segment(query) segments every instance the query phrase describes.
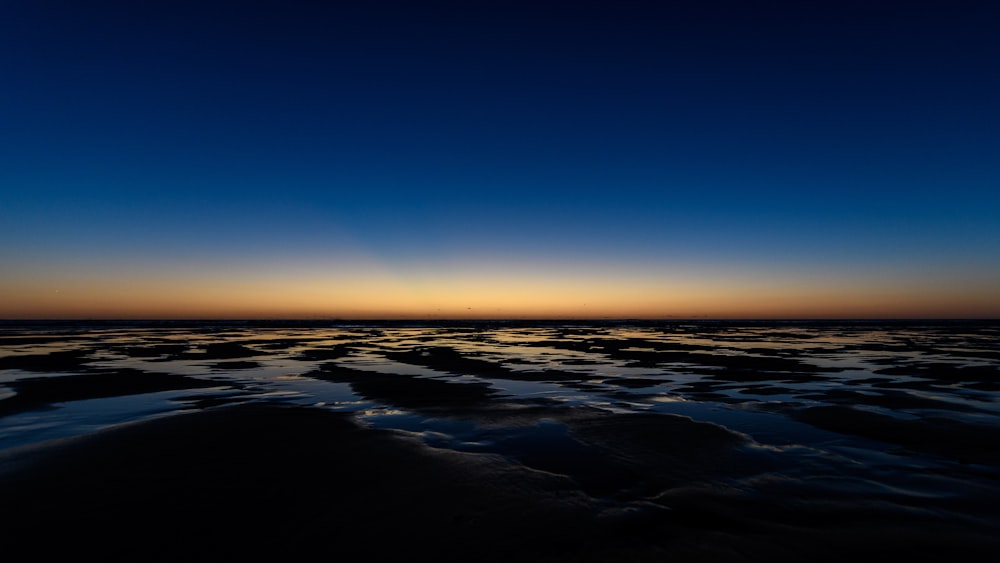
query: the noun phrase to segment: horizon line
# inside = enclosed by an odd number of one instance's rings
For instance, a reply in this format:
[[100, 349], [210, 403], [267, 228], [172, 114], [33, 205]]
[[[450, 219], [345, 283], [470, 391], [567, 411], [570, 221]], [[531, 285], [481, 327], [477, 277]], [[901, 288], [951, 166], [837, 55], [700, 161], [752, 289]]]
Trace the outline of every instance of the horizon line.
[[165, 323], [263, 323], [270, 324], [293, 323], [435, 323], [589, 323], [628, 322], [647, 323], [680, 322], [827, 322], [835, 323], [866, 322], [1000, 322], [1000, 317], [531, 317], [515, 318], [415, 317], [411, 318], [397, 317], [370, 317], [360, 318], [338, 317], [321, 318], [299, 317], [250, 317], [214, 318], [210, 317], [160, 318], [152, 317], [134, 318], [95, 317], [91, 318], [0, 318], [0, 324], [37, 324], [56, 323], [60, 324]]

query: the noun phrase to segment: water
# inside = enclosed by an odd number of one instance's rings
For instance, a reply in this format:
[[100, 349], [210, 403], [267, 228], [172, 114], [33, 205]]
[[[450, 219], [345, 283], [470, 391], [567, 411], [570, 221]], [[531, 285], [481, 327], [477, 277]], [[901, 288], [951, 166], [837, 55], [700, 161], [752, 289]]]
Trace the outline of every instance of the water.
[[282, 403], [351, 414], [357, 423], [418, 438], [432, 448], [497, 455], [531, 469], [571, 477], [586, 494], [612, 502], [647, 502], [684, 507], [691, 483], [707, 483], [738, 498], [801, 498], [834, 512], [874, 501], [880, 512], [905, 524], [917, 516], [996, 529], [1000, 451], [1000, 327], [987, 323], [843, 323], [656, 323], [583, 326], [490, 324], [419, 326], [315, 326], [193, 325], [6, 326], [0, 330], [0, 451], [97, 432], [126, 423], [247, 403]]

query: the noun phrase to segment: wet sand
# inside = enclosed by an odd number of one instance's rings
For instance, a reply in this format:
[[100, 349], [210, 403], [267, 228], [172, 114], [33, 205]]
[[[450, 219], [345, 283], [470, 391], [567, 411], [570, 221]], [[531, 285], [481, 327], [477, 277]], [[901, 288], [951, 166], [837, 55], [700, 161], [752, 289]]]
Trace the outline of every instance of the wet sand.
[[[631, 420], [584, 417], [574, 426], [591, 451], [566, 448], [527, 462], [567, 471], [571, 477], [535, 469], [500, 456], [430, 448], [417, 439], [389, 431], [360, 428], [344, 415], [306, 408], [274, 405], [244, 405], [140, 423], [82, 438], [11, 453], [3, 459], [4, 480], [0, 495], [5, 552], [104, 560], [229, 560], [246, 558], [395, 560], [421, 557], [442, 561], [639, 561], [840, 560], [867, 555], [925, 561], [974, 554], [980, 549], [1000, 547], [997, 537], [930, 515], [904, 515], [881, 509], [875, 497], [853, 507], [792, 484], [767, 481], [767, 472], [760, 473], [759, 497], [728, 489], [728, 477], [762, 470], [773, 461], [734, 450], [743, 440], [721, 428], [663, 414]], [[599, 494], [628, 487], [633, 492], [617, 501]], [[641, 488], [649, 500], [634, 500]]]
[[918, 561], [969, 559], [1000, 547], [1000, 456], [997, 449], [996, 347], [1000, 334], [994, 327], [977, 325], [962, 329], [840, 327], [562, 327], [485, 329], [481, 327], [178, 330], [148, 329], [49, 331], [18, 329], [1, 336], [0, 439], [0, 544], [5, 552], [104, 560], [230, 560], [240, 558], [485, 561], [831, 561], [877, 557]]
[[7, 473], [1, 495], [5, 551], [21, 545], [38, 557], [59, 553], [117, 560], [227, 560], [262, 556], [296, 560], [318, 555], [372, 559], [409, 557], [416, 552], [451, 560], [510, 557], [517, 553], [556, 554], [586, 542], [584, 518], [591, 510], [591, 501], [563, 478], [526, 469], [497, 457], [429, 449], [417, 440], [357, 426], [342, 414], [278, 405], [243, 405], [137, 424], [18, 454], [17, 469]]

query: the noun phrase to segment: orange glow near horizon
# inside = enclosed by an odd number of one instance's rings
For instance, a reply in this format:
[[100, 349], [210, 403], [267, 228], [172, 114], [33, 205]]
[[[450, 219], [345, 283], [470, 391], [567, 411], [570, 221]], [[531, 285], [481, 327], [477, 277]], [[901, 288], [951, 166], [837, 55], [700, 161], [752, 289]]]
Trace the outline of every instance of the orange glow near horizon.
[[335, 273], [290, 267], [273, 269], [275, 273], [226, 273], [158, 272], [57, 276], [9, 281], [0, 287], [0, 318], [19, 319], [66, 318], [174, 319], [301, 318], [387, 319], [650, 318], [1000, 318], [1000, 294], [990, 285], [957, 287], [943, 282], [901, 283], [883, 280], [775, 278], [723, 272], [692, 271], [684, 273], [606, 271], [542, 272], [513, 268], [465, 269], [399, 273], [369, 265]]

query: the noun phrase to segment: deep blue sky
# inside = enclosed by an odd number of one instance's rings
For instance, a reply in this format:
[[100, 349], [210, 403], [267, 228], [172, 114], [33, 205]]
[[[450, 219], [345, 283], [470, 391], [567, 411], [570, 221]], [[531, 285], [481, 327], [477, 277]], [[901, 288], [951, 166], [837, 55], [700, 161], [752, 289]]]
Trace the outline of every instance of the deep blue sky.
[[[211, 278], [216, 287], [290, 267], [321, 280], [327, 268], [371, 268], [405, 280], [472, 276], [462, 291], [488, 272], [516, 272], [543, 285], [553, 278], [615, 276], [669, 289], [677, 272], [696, 285], [699, 278], [809, 283], [834, 277], [846, 286], [913, 284], [913, 300], [976, 298], [955, 314], [1000, 314], [1000, 196], [1000, 3], [984, 2], [519, 2], [513, 1], [395, 2], [160, 2], [23, 0], [0, 4], [0, 279], [9, 303], [0, 315], [60, 314], [56, 302], [24, 288], [75, 285], [95, 316], [115, 300], [93, 288], [128, 278], [133, 286], [180, 271]], [[330, 292], [358, 299], [330, 276]], [[316, 314], [340, 312], [335, 298]], [[628, 290], [605, 284], [605, 296]]]

